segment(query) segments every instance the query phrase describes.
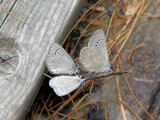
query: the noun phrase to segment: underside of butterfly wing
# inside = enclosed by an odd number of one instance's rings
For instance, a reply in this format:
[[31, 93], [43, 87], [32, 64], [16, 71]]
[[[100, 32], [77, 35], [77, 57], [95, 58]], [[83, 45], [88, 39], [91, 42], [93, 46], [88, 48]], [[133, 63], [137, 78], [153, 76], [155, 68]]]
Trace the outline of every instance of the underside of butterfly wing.
[[52, 78], [49, 82], [50, 87], [53, 88], [53, 89], [58, 96], [64, 96], [70, 93], [79, 87], [81, 83], [82, 79], [77, 76], [60, 76]]
[[59, 44], [55, 43], [53, 43], [50, 48], [49, 51], [49, 52], [46, 58], [46, 64], [49, 71], [50, 72], [54, 74], [75, 74], [77, 70], [77, 67], [72, 59], [68, 54]]
[[80, 62], [82, 66], [82, 69], [86, 70], [84, 71], [97, 72], [102, 72], [105, 70], [103, 70], [106, 65], [106, 63], [104, 57], [99, 54], [95, 49], [87, 47], [85, 47], [81, 50], [80, 55]]
[[105, 35], [102, 29], [100, 29], [94, 32], [94, 33], [90, 38], [88, 43], [88, 47], [90, 47], [94, 49], [106, 59], [106, 63], [109, 64], [109, 59], [108, 55], [107, 46], [106, 42]]

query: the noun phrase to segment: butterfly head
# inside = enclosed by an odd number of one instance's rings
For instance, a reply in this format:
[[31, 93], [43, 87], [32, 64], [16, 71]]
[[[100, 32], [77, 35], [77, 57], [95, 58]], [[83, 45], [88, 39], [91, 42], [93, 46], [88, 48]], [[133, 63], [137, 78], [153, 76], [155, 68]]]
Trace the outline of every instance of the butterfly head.
[[86, 83], [85, 84], [85, 79], [81, 79], [81, 85], [85, 85]]
[[107, 72], [111, 70], [112, 72], [111, 68], [110, 70], [111, 64], [109, 63], [104, 65], [103, 65], [101, 69], [101, 72]]
[[72, 75], [77, 73], [78, 71], [79, 65], [76, 65], [70, 69], [69, 70], [69, 75]]

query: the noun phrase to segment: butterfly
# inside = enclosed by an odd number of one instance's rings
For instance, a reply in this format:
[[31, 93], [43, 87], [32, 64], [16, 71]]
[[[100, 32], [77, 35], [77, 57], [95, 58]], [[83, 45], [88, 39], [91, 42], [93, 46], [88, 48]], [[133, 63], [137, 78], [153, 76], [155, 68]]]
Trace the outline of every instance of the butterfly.
[[85, 47], [81, 49], [80, 54], [80, 62], [83, 70], [84, 69], [85, 71], [92, 72], [107, 72], [109, 71], [111, 66], [109, 62], [109, 58], [107, 49], [105, 37], [104, 33], [102, 29], [98, 29], [100, 30], [95, 31], [93, 35], [90, 38], [88, 43], [88, 47]]
[[[83, 83], [83, 79], [82, 79], [77, 75], [71, 76], [72, 74], [76, 74], [78, 68], [75, 64], [73, 60], [64, 49], [59, 44], [55, 43], [53, 43], [50, 47], [48, 54], [46, 58], [46, 65], [49, 71], [53, 74], [60, 75], [60, 76], [53, 77], [49, 82], [50, 87], [53, 88], [54, 92], [59, 96], [64, 96], [70, 93], [76, 89]], [[67, 75], [64, 75], [65, 74]]]
[[59, 44], [55, 43], [53, 43], [50, 47], [48, 54], [46, 58], [46, 65], [49, 71], [50, 72], [54, 74], [70, 74], [68, 75], [75, 74], [77, 72], [78, 68], [71, 57], [69, 55]]
[[52, 78], [49, 83], [50, 87], [53, 88], [54, 92], [59, 96], [64, 96], [70, 93], [76, 89], [80, 87], [80, 86], [83, 82], [83, 78], [82, 80], [79, 76], [59, 76]]

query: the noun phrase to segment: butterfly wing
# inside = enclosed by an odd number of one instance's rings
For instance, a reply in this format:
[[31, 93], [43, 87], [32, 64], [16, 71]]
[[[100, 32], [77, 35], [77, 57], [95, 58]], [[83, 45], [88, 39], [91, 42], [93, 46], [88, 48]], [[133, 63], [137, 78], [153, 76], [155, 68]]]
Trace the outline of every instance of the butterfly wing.
[[49, 71], [50, 72], [54, 74], [75, 74], [77, 70], [77, 67], [72, 59], [64, 49], [65, 48], [62, 48], [59, 44], [55, 43], [53, 43], [50, 48], [49, 51], [49, 52], [46, 58], [46, 64]]
[[105, 58], [107, 66], [108, 64], [109, 66], [109, 60], [107, 48], [106, 43], [105, 37], [104, 33], [102, 29], [100, 29], [94, 32], [94, 33], [90, 38], [88, 43], [88, 47], [90, 47], [94, 49], [101, 55]]
[[82, 66], [82, 67], [85, 71], [94, 72], [101, 72], [103, 71], [103, 67], [106, 61], [105, 61], [104, 57], [99, 54], [95, 49], [89, 47], [85, 47], [81, 50], [80, 55], [80, 56], [79, 60], [80, 58], [80, 62]]
[[81, 83], [82, 79], [77, 76], [58, 76], [53, 78], [49, 81], [49, 84], [52, 89], [53, 87], [53, 89], [58, 96], [64, 96], [70, 93], [79, 87]]

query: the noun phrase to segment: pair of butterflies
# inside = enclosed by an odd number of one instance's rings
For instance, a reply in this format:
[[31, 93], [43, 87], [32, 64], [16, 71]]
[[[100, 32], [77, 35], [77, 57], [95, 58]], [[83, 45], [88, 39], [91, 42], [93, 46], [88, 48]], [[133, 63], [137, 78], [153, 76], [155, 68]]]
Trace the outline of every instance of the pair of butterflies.
[[[78, 70], [78, 65], [77, 67], [73, 60], [68, 54], [59, 44], [55, 43], [53, 43], [50, 48], [49, 51], [49, 52], [46, 58], [46, 64], [49, 71], [50, 72], [54, 74], [66, 74], [68, 75], [63, 75], [52, 78], [49, 82], [50, 87], [52, 87], [55, 92], [58, 96], [64, 96], [68, 94], [76, 89], [80, 86], [83, 81], [84, 80], [77, 75], [75, 75]], [[82, 69], [89, 72], [106, 72], [110, 70], [110, 67], [108, 53], [106, 45], [106, 42], [104, 33], [102, 29], [98, 29], [100, 30], [95, 31], [93, 35], [90, 38], [88, 43], [88, 47], [84, 47], [80, 52], [80, 58], [79, 56], [81, 67], [82, 65]], [[74, 75], [76, 76], [69, 76], [71, 75], [75, 74]]]

